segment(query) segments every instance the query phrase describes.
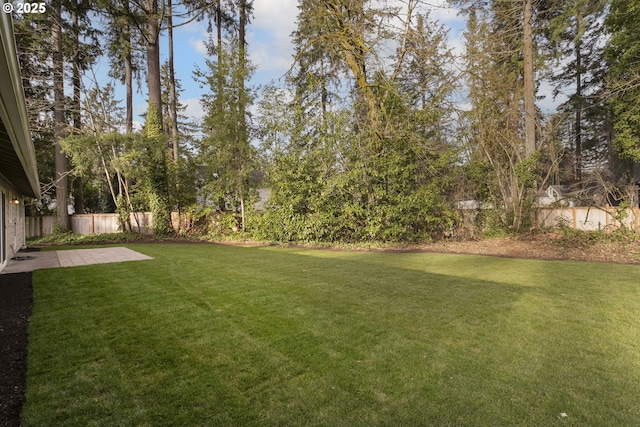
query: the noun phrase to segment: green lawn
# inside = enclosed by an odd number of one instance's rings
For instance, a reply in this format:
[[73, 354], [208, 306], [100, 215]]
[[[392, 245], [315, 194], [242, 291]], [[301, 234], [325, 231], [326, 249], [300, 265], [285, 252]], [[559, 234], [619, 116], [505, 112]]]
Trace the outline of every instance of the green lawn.
[[326, 426], [417, 425], [527, 425], [536, 426], [571, 425], [607, 426], [640, 425], [640, 267], [590, 263], [536, 261], [460, 255], [347, 252], [272, 248], [248, 248], [195, 244], [127, 244], [155, 260], [34, 272], [34, 310], [31, 318], [27, 399], [22, 416], [25, 426], [111, 426], [322, 425]]

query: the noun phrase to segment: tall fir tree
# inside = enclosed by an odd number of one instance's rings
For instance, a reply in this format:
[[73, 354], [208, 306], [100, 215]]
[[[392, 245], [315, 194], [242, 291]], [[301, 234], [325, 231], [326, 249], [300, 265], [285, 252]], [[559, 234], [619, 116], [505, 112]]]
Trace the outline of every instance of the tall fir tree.
[[606, 19], [606, 25], [611, 35], [606, 52], [606, 56], [609, 69], [607, 88], [611, 97], [611, 108], [615, 133], [614, 144], [617, 154], [625, 164], [626, 198], [628, 203], [634, 206], [638, 206], [638, 183], [640, 179], [640, 111], [638, 107], [640, 103], [640, 26], [636, 23], [640, 22], [640, 6], [634, 0], [612, 0], [609, 13]]
[[239, 0], [235, 5], [237, 9], [238, 25], [230, 29], [227, 43], [223, 39], [224, 24], [221, 8], [216, 15], [217, 31], [217, 38], [210, 40], [209, 51], [215, 54], [215, 59], [206, 61], [208, 70], [195, 72], [195, 78], [210, 91], [203, 96], [202, 100], [206, 113], [204, 128], [205, 135], [200, 144], [200, 158], [207, 171], [206, 191], [214, 195], [214, 203], [223, 210], [229, 201], [231, 209], [240, 213], [240, 228], [244, 231], [246, 227], [246, 201], [249, 195], [249, 185], [253, 169], [252, 164], [255, 150], [250, 143], [248, 108], [253, 101], [253, 94], [246, 84], [254, 70], [246, 55], [246, 29], [253, 4], [244, 0]]
[[547, 30], [542, 32], [549, 43], [551, 54], [557, 60], [559, 67], [554, 64], [549, 67], [554, 71], [552, 78], [555, 94], [562, 93], [568, 95], [568, 100], [558, 107], [572, 122], [567, 128], [569, 132], [566, 145], [573, 148], [573, 180], [577, 182], [582, 181], [584, 169], [593, 169], [597, 164], [608, 162], [608, 138], [604, 137], [608, 126], [607, 101], [603, 91], [603, 81], [605, 73], [603, 56], [604, 50], [604, 29], [602, 23], [606, 4], [606, 0], [567, 0], [547, 5], [551, 11], [547, 16], [548, 23]]

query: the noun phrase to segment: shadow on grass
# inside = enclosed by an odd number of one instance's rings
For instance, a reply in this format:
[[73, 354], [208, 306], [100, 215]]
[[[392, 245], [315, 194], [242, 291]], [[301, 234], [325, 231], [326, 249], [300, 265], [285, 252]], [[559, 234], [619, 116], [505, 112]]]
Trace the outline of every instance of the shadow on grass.
[[[135, 249], [157, 258], [150, 261], [34, 273], [35, 298], [25, 419], [28, 425], [56, 424], [62, 421], [120, 424], [343, 425], [549, 425], [568, 422], [559, 413], [567, 413], [569, 423], [607, 420], [616, 425], [637, 421], [638, 376], [631, 357], [616, 356], [608, 347], [612, 340], [600, 341], [602, 330], [614, 331], [626, 341], [624, 326], [605, 318], [583, 323], [601, 312], [588, 297], [579, 305], [584, 312], [565, 312], [565, 306], [548, 304], [563, 285], [547, 277], [548, 283], [509, 284], [509, 273], [473, 274], [475, 258], [434, 255], [371, 254], [212, 246], [136, 245]], [[568, 299], [580, 301], [573, 288], [567, 287]], [[626, 371], [626, 381], [613, 380]], [[638, 356], [637, 346], [628, 354]], [[568, 333], [573, 341], [565, 346]], [[581, 363], [580, 354], [590, 356]]]

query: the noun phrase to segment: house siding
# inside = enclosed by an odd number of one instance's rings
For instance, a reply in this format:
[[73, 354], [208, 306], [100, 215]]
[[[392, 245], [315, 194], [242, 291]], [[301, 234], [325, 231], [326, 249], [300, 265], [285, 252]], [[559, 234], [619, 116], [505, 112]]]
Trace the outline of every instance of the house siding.
[[[14, 191], [0, 178], [0, 204], [4, 200], [0, 213], [4, 212], [4, 215], [0, 215], [0, 218], [4, 217], [4, 223], [0, 233], [0, 239], [3, 239], [4, 244], [0, 243], [2, 247], [0, 251], [0, 271], [2, 271], [9, 261], [20, 249], [26, 243], [25, 236], [25, 216], [24, 205], [18, 194]], [[13, 200], [19, 200], [20, 204], [15, 204]]]
[[8, 262], [25, 243], [25, 222], [24, 197], [40, 199], [40, 192], [35, 151], [31, 138], [27, 113], [11, 16], [10, 14], [0, 14], [0, 215], [0, 270], [4, 269]]

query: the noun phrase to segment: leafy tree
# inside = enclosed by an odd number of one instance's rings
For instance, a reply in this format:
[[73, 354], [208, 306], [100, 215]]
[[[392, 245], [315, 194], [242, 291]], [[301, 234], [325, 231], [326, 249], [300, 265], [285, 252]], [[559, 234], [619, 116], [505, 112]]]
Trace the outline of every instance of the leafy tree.
[[67, 159], [62, 150], [60, 142], [67, 134], [67, 125], [64, 108], [65, 101], [64, 88], [64, 67], [62, 7], [59, 1], [56, 1], [51, 4], [53, 22], [52, 29], [51, 43], [53, 75], [53, 93], [54, 97], [53, 106], [54, 136], [55, 170], [56, 208], [56, 226], [60, 229], [64, 231], [69, 229], [68, 208], [69, 193]]
[[[252, 96], [243, 83], [251, 69], [245, 61], [244, 67], [240, 66], [239, 54], [240, 50], [237, 39], [227, 44], [220, 55], [213, 60], [207, 60], [208, 72], [198, 71], [194, 74], [202, 85], [210, 91], [201, 100], [206, 112], [203, 127], [204, 137], [200, 143], [200, 163], [204, 168], [207, 179], [204, 187], [205, 193], [214, 195], [213, 203], [223, 210], [229, 199], [232, 209], [241, 211], [241, 227], [245, 229], [245, 217], [244, 212], [245, 200], [248, 196], [254, 150], [249, 141], [246, 124], [246, 106], [252, 102]], [[220, 85], [220, 77], [225, 84]], [[222, 92], [217, 91], [222, 86]]]
[[572, 122], [568, 129], [567, 138], [574, 151], [573, 180], [578, 181], [582, 180], [583, 168], [608, 160], [607, 146], [603, 147], [602, 141], [609, 141], [602, 137], [608, 126], [607, 102], [603, 93], [603, 35], [602, 18], [604, 14], [606, 1], [602, 0], [567, 0], [562, 2], [555, 2], [547, 18], [549, 23], [548, 30], [542, 32], [550, 42], [551, 52], [557, 59], [559, 67], [553, 67], [554, 71], [552, 80], [555, 85], [555, 94], [568, 92], [568, 100], [558, 108]]
[[477, 192], [474, 196], [494, 206], [498, 227], [519, 230], [527, 223], [535, 192], [537, 156], [530, 152], [531, 147], [523, 137], [527, 134], [522, 106], [523, 74], [521, 57], [522, 43], [513, 34], [522, 34], [519, 14], [513, 13], [520, 10], [510, 2], [494, 2], [488, 9], [471, 7], [467, 11], [469, 17], [465, 34], [467, 47], [465, 59], [471, 109], [463, 114], [463, 136], [469, 163], [468, 167], [471, 177], [478, 175], [474, 171], [492, 171], [479, 183], [471, 183]]
[[214, 195], [214, 204], [223, 210], [229, 201], [232, 209], [240, 212], [241, 218], [240, 224], [243, 231], [247, 228], [245, 211], [253, 169], [254, 149], [250, 143], [248, 106], [253, 102], [253, 92], [245, 86], [253, 71], [253, 67], [247, 59], [246, 48], [246, 28], [251, 12], [252, 2], [240, 0], [232, 5], [237, 8], [238, 18], [237, 33], [230, 27], [229, 41], [224, 42], [222, 32], [224, 25], [221, 7], [216, 12], [217, 32], [217, 40], [209, 42], [209, 51], [216, 55], [215, 60], [206, 60], [208, 71], [196, 70], [194, 77], [211, 92], [205, 94], [201, 101], [207, 113], [204, 122], [204, 130], [205, 136], [200, 143], [200, 163], [205, 171], [205, 191]]
[[[194, 140], [192, 136], [199, 128], [183, 114], [187, 107], [176, 100], [182, 91], [180, 80], [174, 78], [171, 83], [171, 71], [168, 62], [162, 66], [162, 76], [163, 90], [162, 94], [163, 106], [163, 122], [165, 126], [164, 133], [170, 136], [171, 142], [172, 161], [167, 165], [170, 201], [173, 208], [181, 213], [186, 207], [194, 205], [196, 200], [195, 175], [195, 159], [190, 149], [193, 145]], [[175, 96], [175, 103], [171, 98]]]
[[627, 198], [629, 203], [635, 206], [638, 202], [637, 186], [636, 182], [640, 176], [638, 165], [640, 161], [640, 111], [638, 107], [640, 103], [640, 29], [637, 24], [640, 17], [640, 6], [637, 2], [625, 0], [612, 0], [609, 14], [606, 19], [606, 24], [611, 36], [606, 52], [606, 56], [609, 67], [609, 74], [607, 84], [607, 88], [611, 96], [611, 108], [615, 133], [614, 140], [614, 146], [619, 157], [626, 165]]
[[[262, 219], [265, 237], [282, 240], [359, 241], [419, 241], [441, 233], [452, 224], [454, 218], [444, 196], [449, 187], [447, 171], [452, 170], [455, 154], [450, 148], [446, 132], [451, 111], [449, 97], [453, 88], [452, 75], [444, 65], [451, 58], [444, 46], [444, 31], [422, 15], [417, 29], [413, 22], [418, 2], [406, 1], [401, 8], [375, 8], [367, 2], [332, 1], [323, 3], [301, 2], [296, 42], [298, 46], [296, 67], [284, 92], [271, 87], [264, 96], [261, 107], [262, 133], [271, 162], [268, 176], [272, 191], [270, 204]], [[352, 79], [354, 91], [342, 102], [328, 103], [330, 86], [342, 76]], [[384, 57], [377, 47], [376, 39], [386, 37], [398, 44], [397, 54], [392, 59]], [[401, 30], [377, 23], [386, 23], [401, 17], [406, 24]], [[270, 98], [285, 100], [285, 106], [274, 105]], [[418, 70], [411, 69], [419, 62], [425, 65]], [[423, 33], [424, 28], [434, 28], [429, 32]], [[286, 93], [294, 94], [288, 101]]]
[[127, 178], [133, 175], [131, 163], [135, 161], [133, 154], [133, 140], [130, 135], [121, 135], [119, 131], [124, 121], [124, 112], [118, 101], [114, 99], [114, 88], [109, 84], [103, 88], [96, 87], [89, 91], [85, 99], [83, 113], [85, 125], [80, 132], [61, 141], [65, 154], [70, 157], [73, 168], [72, 173], [76, 176], [82, 177], [90, 194], [97, 194], [96, 200], [88, 200], [87, 207], [90, 211], [104, 212], [114, 210], [121, 214], [121, 225], [123, 230], [129, 228], [129, 214], [133, 209]]
[[156, 108], [155, 104], [151, 103], [146, 116], [146, 122], [141, 141], [143, 145], [144, 154], [141, 159], [141, 168], [144, 173], [142, 180], [143, 190], [146, 195], [153, 218], [153, 225], [154, 235], [163, 236], [172, 232], [171, 209], [169, 201], [169, 196], [167, 166], [167, 154], [160, 113]]

